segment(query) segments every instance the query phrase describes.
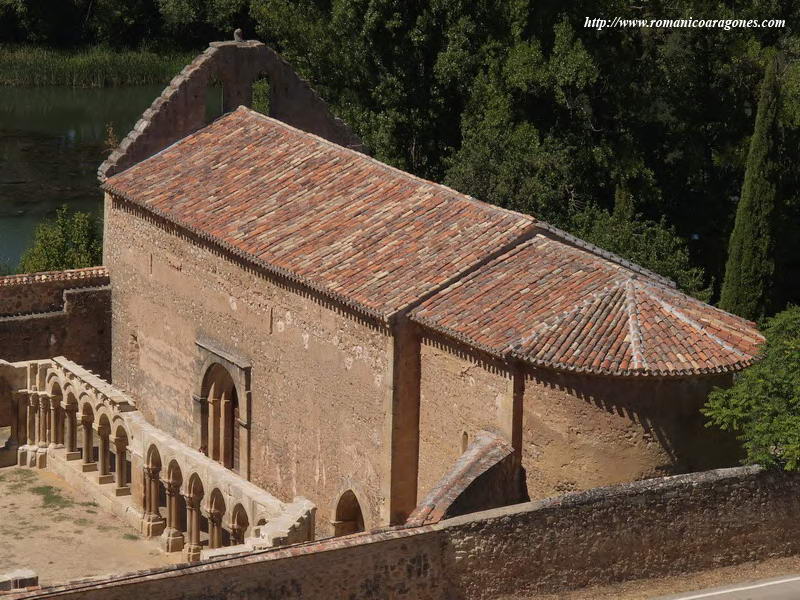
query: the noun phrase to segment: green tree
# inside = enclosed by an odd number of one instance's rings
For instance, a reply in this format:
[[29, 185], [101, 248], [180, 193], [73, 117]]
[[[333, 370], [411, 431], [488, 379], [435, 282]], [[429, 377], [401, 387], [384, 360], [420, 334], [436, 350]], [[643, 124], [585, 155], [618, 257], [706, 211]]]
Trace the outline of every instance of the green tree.
[[711, 294], [711, 288], [705, 284], [703, 269], [693, 265], [685, 241], [676, 234], [674, 228], [668, 226], [664, 221], [652, 221], [634, 213], [632, 204], [619, 194], [616, 209], [611, 212], [592, 204], [572, 216], [568, 229], [574, 235], [631, 261], [639, 265], [675, 281], [680, 289], [706, 302]]
[[100, 227], [95, 217], [87, 213], [79, 212], [72, 213], [67, 206], [63, 206], [58, 210], [54, 220], [44, 222], [37, 226], [32, 246], [23, 253], [18, 270], [24, 273], [82, 268], [99, 265], [102, 261], [102, 245]]
[[792, 307], [769, 319], [765, 331], [766, 342], [762, 348], [760, 361], [740, 374], [731, 388], [713, 390], [703, 412], [710, 419], [710, 423], [724, 430], [737, 433], [746, 451], [746, 462], [769, 466], [780, 466], [788, 470], [794, 470], [800, 467], [800, 307]]
[[724, 309], [752, 320], [760, 319], [770, 312], [773, 302], [772, 293], [774, 284], [775, 262], [775, 229], [779, 198], [780, 161], [779, 156], [781, 129], [779, 120], [780, 106], [780, 95], [777, 60], [772, 60], [768, 66], [762, 86], [753, 136], [751, 142], [743, 188], [737, 210], [734, 228], [730, 238], [728, 256], [719, 305]]

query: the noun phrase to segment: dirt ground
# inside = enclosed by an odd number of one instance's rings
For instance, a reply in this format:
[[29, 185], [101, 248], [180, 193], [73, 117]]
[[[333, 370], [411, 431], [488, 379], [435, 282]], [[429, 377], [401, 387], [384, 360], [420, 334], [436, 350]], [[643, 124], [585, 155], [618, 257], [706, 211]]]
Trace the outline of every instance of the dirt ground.
[[670, 595], [742, 583], [800, 573], [800, 557], [778, 558], [760, 562], [751, 562], [729, 567], [678, 576], [646, 580], [636, 580], [615, 585], [583, 589], [568, 593], [528, 597], [524, 600], [649, 600]]
[[0, 468], [0, 573], [24, 567], [33, 569], [39, 576], [40, 584], [48, 585], [91, 576], [114, 574], [166, 565], [179, 561], [161, 553], [156, 542], [143, 539], [130, 527], [92, 502], [82, 498], [78, 492], [59, 477], [49, 472], [16, 467]]

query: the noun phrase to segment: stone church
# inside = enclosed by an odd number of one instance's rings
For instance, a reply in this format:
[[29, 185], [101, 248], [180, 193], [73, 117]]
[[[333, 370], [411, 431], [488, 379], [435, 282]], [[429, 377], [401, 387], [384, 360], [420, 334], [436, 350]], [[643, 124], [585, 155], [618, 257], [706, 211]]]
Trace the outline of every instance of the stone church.
[[[53, 469], [148, 536], [161, 536], [165, 551], [183, 551], [191, 559], [385, 527], [426, 523], [450, 515], [609, 484], [734, 464], [738, 460], [732, 442], [705, 427], [699, 410], [712, 387], [728, 385], [734, 373], [754, 362], [762, 338], [753, 324], [685, 295], [672, 282], [529, 216], [502, 209], [371, 159], [358, 139], [281, 57], [260, 42], [216, 42], [170, 83], [99, 171], [105, 200], [103, 268], [0, 279], [0, 425], [11, 426], [13, 447], [5, 461]], [[206, 123], [204, 94], [213, 80], [222, 82], [224, 115]], [[251, 110], [252, 84], [262, 77], [270, 82], [270, 116]]]

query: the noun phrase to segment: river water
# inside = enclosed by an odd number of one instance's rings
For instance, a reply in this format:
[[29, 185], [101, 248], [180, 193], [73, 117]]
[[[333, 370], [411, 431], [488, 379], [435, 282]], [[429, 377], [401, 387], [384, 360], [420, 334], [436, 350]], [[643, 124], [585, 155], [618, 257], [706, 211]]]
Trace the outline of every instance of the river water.
[[[109, 152], [107, 142], [109, 128], [120, 141], [133, 126], [141, 114], [161, 92], [164, 85], [123, 88], [77, 89], [60, 87], [26, 88], [0, 87], [0, 265], [16, 266], [23, 251], [31, 243], [36, 225], [44, 218], [53, 216], [60, 205], [66, 204], [75, 209], [101, 214], [102, 195], [97, 186], [96, 171]], [[214, 104], [219, 95], [209, 94], [209, 102]], [[219, 112], [218, 107], [210, 107], [209, 112]]]

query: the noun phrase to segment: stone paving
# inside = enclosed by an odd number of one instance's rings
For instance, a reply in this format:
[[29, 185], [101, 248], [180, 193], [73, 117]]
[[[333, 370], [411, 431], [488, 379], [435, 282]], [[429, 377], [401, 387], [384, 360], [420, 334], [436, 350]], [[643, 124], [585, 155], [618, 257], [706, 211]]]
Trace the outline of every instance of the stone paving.
[[40, 583], [47, 585], [86, 577], [119, 573], [167, 565], [178, 561], [160, 552], [156, 542], [144, 539], [135, 531], [112, 515], [105, 512], [94, 503], [84, 498], [61, 478], [49, 472], [17, 467], [0, 468], [0, 573], [26, 567], [38, 572]]

